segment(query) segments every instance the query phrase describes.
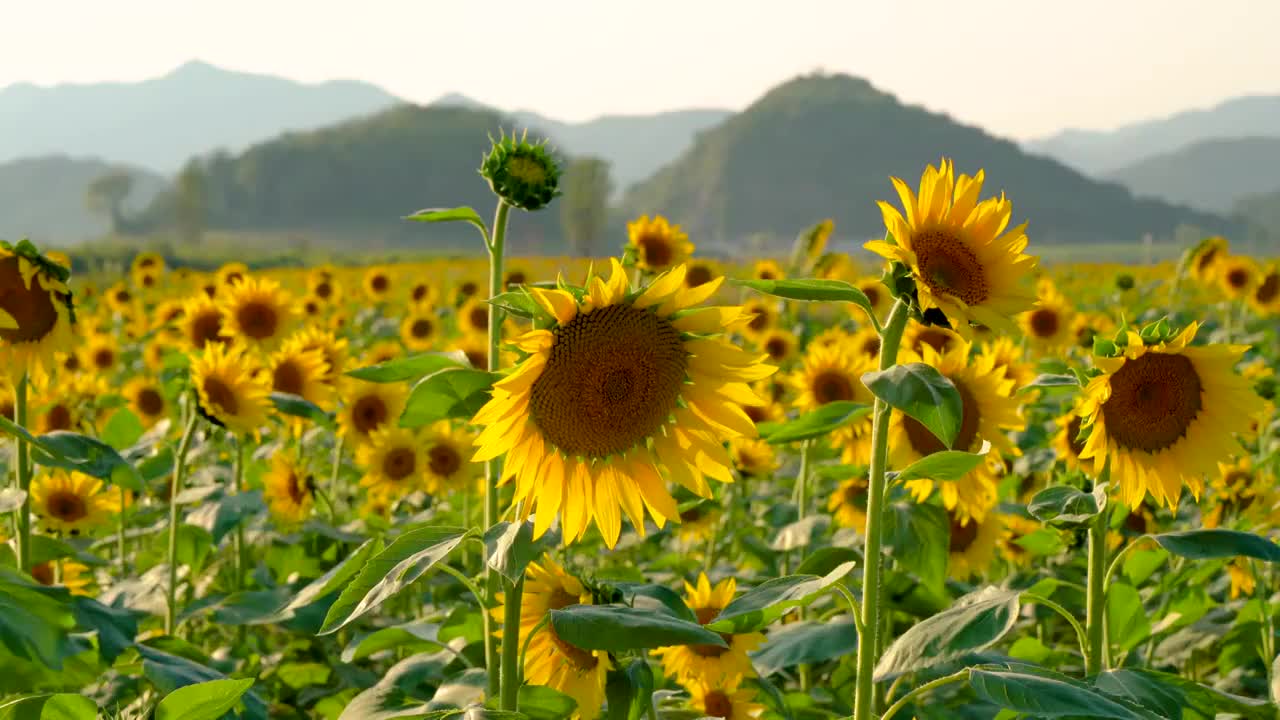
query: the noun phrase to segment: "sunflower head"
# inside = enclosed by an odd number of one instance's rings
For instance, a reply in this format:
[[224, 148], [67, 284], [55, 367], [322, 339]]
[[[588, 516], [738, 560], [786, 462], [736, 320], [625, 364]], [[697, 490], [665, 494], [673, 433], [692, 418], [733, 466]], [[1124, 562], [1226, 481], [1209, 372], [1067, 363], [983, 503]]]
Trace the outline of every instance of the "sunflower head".
[[1249, 295], [1247, 300], [1257, 314], [1261, 315], [1269, 315], [1280, 314], [1280, 265], [1273, 264], [1260, 272], [1258, 281]]
[[559, 194], [558, 184], [561, 172], [559, 166], [548, 151], [546, 141], [534, 143], [528, 142], [524, 133], [518, 139], [514, 134], [507, 136], [504, 132], [499, 139], [493, 141], [491, 149], [483, 158], [480, 173], [488, 182], [494, 194], [510, 205], [528, 211], [536, 211], [547, 205]]
[[468, 450], [474, 439], [461, 432], [453, 430], [447, 421], [436, 424], [425, 436], [423, 446], [426, 484], [425, 488], [427, 492], [436, 495], [467, 488], [468, 481], [475, 477], [475, 466], [468, 460]]
[[702, 261], [695, 261], [688, 264], [685, 279], [686, 287], [693, 288], [698, 287], [713, 280], [721, 274], [709, 263]]
[[125, 384], [122, 393], [128, 405], [145, 427], [150, 427], [168, 415], [169, 403], [165, 396], [162, 386], [156, 379], [143, 375], [136, 375]]
[[[728, 647], [713, 645], [690, 645], [661, 648], [653, 652], [662, 660], [664, 673], [684, 684], [704, 684], [718, 687], [735, 686], [744, 678], [756, 676], [749, 655], [765, 639], [761, 633], [727, 634], [720, 634]], [[714, 621], [733, 599], [736, 592], [736, 581], [732, 578], [725, 579], [713, 586], [703, 572], [695, 584], [685, 583], [685, 603], [699, 623], [705, 625]]]
[[948, 571], [951, 577], [960, 580], [967, 580], [986, 571], [994, 558], [996, 549], [1003, 533], [1003, 517], [998, 513], [988, 513], [981, 519], [964, 515], [955, 511], [948, 511], [949, 524]]
[[366, 270], [363, 277], [363, 286], [367, 297], [374, 302], [382, 302], [388, 299], [393, 289], [393, 283], [390, 269], [384, 266], [373, 266]]
[[211, 344], [221, 344], [227, 342], [222, 333], [223, 327], [223, 316], [221, 307], [207, 294], [199, 293], [184, 303], [180, 325], [185, 343], [192, 349], [200, 350]]
[[68, 269], [42, 255], [29, 241], [23, 240], [15, 246], [0, 240], [0, 358], [16, 370], [18, 375], [31, 369], [42, 370], [52, 363], [54, 352], [70, 350], [73, 343], [72, 324], [76, 321], [71, 293], [66, 284], [70, 274]]
[[315, 485], [313, 476], [306, 471], [299, 458], [290, 453], [281, 452], [273, 455], [270, 470], [264, 478], [264, 498], [273, 517], [282, 525], [296, 525], [304, 521], [311, 513], [314, 502]]
[[458, 323], [460, 330], [464, 333], [480, 335], [486, 334], [488, 330], [490, 317], [490, 304], [476, 298], [466, 300], [458, 310]]
[[694, 682], [689, 685], [690, 703], [694, 712], [703, 717], [718, 718], [725, 720], [755, 720], [763, 715], [765, 708], [762, 704], [755, 702], [755, 692], [751, 689], [738, 687], [736, 682], [720, 687], [701, 682]]
[[1072, 317], [1073, 313], [1070, 303], [1055, 287], [1051, 280], [1043, 278], [1038, 285], [1038, 298], [1036, 307], [1019, 315], [1019, 323], [1024, 334], [1033, 346], [1043, 351], [1054, 351], [1071, 344], [1074, 339], [1072, 331]]
[[798, 395], [792, 405], [804, 412], [811, 412], [828, 403], [839, 401], [872, 402], [874, 398], [861, 381], [862, 374], [875, 370], [875, 360], [859, 352], [847, 341], [836, 344], [823, 346], [811, 344], [806, 350], [801, 367], [793, 372], [787, 379]]
[[77, 536], [90, 533], [106, 524], [113, 510], [113, 503], [101, 480], [76, 472], [56, 470], [35, 478], [31, 486], [31, 507], [42, 531], [55, 534]]
[[222, 314], [221, 335], [226, 338], [259, 347], [268, 348], [274, 347], [288, 334], [297, 318], [297, 310], [290, 296], [274, 280], [255, 277], [243, 277], [224, 290], [218, 304]]
[[1186, 255], [1185, 268], [1196, 280], [1203, 284], [1209, 284], [1217, 280], [1217, 264], [1229, 254], [1229, 245], [1227, 240], [1220, 236], [1212, 236], [1204, 239]]
[[768, 356], [771, 362], [781, 365], [787, 363], [795, 357], [798, 351], [799, 341], [794, 333], [780, 328], [775, 328], [765, 333], [758, 341], [760, 350]]
[[889, 235], [885, 241], [869, 241], [865, 247], [897, 264], [893, 274], [910, 278], [916, 304], [921, 313], [938, 308], [952, 327], [967, 336], [971, 323], [1013, 332], [1012, 318], [1032, 305], [1035, 299], [1020, 288], [1038, 260], [1023, 253], [1028, 243], [1023, 224], [1007, 231], [1013, 207], [1003, 196], [979, 201], [985, 174], [980, 170], [974, 178], [961, 174], [957, 179], [951, 161], [943, 159], [938, 167], [928, 166], [922, 176], [918, 196], [900, 178], [891, 179], [904, 207], [902, 211], [885, 202], [879, 203]]
[[224, 288], [228, 288], [249, 276], [249, 269], [247, 265], [241, 262], [229, 262], [220, 267], [217, 271], [215, 277], [215, 293]]
[[868, 484], [865, 476], [860, 475], [841, 483], [828, 499], [827, 508], [832, 514], [837, 526], [853, 528], [861, 532], [865, 526], [868, 494]]
[[396, 385], [371, 383], [348, 378], [341, 392], [341, 406], [338, 416], [339, 429], [348, 440], [358, 443], [371, 442], [376, 431], [397, 426], [399, 417], [404, 407], [405, 392]]
[[332, 398], [333, 388], [327, 380], [330, 372], [327, 360], [321, 349], [308, 349], [302, 339], [294, 335], [279, 350], [269, 356], [267, 366], [273, 391], [296, 395], [322, 407], [327, 406]]
[[242, 345], [229, 346], [210, 344], [197, 356], [191, 359], [191, 382], [196, 391], [198, 409], [205, 418], [237, 435], [246, 435], [256, 431], [266, 424], [272, 407], [270, 377], [254, 364]]
[[645, 215], [627, 224], [629, 242], [625, 248], [628, 253], [634, 254], [637, 266], [644, 270], [652, 272], [660, 272], [682, 263], [693, 253], [694, 245], [688, 241], [688, 235], [677, 224], [669, 224], [666, 218], [656, 214], [651, 220], [649, 216]]
[[423, 351], [430, 350], [435, 346], [440, 329], [436, 313], [428, 306], [415, 306], [400, 324], [400, 337], [405, 346], [412, 351]]
[[1218, 279], [1220, 288], [1226, 296], [1232, 299], [1238, 299], [1250, 295], [1253, 291], [1260, 279], [1257, 266], [1250, 258], [1243, 256], [1231, 255], [1221, 259], [1218, 263]]
[[361, 445], [357, 452], [357, 461], [364, 469], [364, 475], [360, 482], [361, 486], [367, 488], [371, 495], [383, 495], [397, 500], [415, 491], [425, 489], [425, 475], [427, 464], [422, 439], [417, 432], [404, 428], [387, 426], [374, 430], [366, 443]]

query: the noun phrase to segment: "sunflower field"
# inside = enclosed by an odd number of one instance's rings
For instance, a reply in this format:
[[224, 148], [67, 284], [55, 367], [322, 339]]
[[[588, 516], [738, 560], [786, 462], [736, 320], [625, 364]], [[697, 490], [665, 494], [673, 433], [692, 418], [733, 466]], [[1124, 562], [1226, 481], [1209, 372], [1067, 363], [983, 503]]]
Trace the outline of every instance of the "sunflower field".
[[509, 258], [504, 248], [511, 214], [537, 212], [555, 199], [560, 168], [542, 145], [502, 136], [480, 167], [497, 205], [490, 221], [470, 207], [416, 211], [409, 222], [471, 224], [486, 256], [370, 267], [192, 271], [143, 252], [122, 278], [71, 278], [69, 259], [26, 240], [0, 244], [0, 465], [9, 481], [0, 494], [0, 719], [134, 719], [729, 720], [1108, 718], [1279, 718], [1280, 425], [1274, 404], [1280, 344], [1280, 268], [1210, 237], [1163, 266], [1041, 265], [1013, 201], [942, 159], [914, 184], [886, 177], [885, 234], [857, 256], [828, 251], [831, 220], [800, 230], [790, 257], [725, 263], [698, 256], [695, 239], [660, 215], [634, 219], [615, 259]]

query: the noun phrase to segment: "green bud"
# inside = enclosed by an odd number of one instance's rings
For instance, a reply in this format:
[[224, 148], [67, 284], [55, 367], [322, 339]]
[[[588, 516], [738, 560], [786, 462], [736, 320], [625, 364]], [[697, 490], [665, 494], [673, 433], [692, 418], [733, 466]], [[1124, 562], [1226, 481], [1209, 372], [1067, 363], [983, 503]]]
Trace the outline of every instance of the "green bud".
[[546, 140], [536, 143], [529, 143], [523, 134], [518, 138], [504, 134], [493, 145], [489, 152], [484, 156], [480, 173], [489, 183], [492, 190], [497, 196], [512, 206], [528, 211], [535, 211], [544, 207], [559, 194], [558, 183], [561, 172], [557, 164], [546, 149]]

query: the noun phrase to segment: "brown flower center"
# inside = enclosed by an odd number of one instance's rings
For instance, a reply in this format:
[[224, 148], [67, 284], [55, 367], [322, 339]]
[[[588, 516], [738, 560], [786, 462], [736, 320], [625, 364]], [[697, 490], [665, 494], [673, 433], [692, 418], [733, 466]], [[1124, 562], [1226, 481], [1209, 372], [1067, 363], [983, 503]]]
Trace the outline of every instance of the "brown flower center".
[[[690, 650], [701, 657], [719, 657], [728, 652], [729, 648], [706, 644], [690, 645]], [[700, 607], [693, 609], [697, 622], [701, 625], [706, 625], [718, 617], [723, 608], [715, 607]], [[726, 644], [731, 644], [733, 635], [726, 633], [720, 633], [720, 637], [724, 640]]]
[[1229, 286], [1234, 289], [1240, 289], [1244, 287], [1248, 284], [1249, 274], [1245, 268], [1233, 268], [1226, 273], [1226, 279]]
[[191, 326], [191, 342], [197, 349], [201, 349], [211, 342], [222, 342], [221, 334], [222, 322], [220, 313], [215, 309], [207, 310], [193, 318]]
[[917, 256], [919, 270], [922, 280], [935, 292], [956, 298], [969, 305], [976, 305], [988, 300], [989, 290], [984, 269], [975, 254], [953, 231], [945, 228], [935, 228], [918, 231], [910, 241]]
[[135, 398], [137, 406], [145, 415], [154, 417], [163, 413], [165, 409], [165, 405], [163, 397], [156, 389], [150, 388], [143, 388], [137, 394]]
[[1069, 421], [1065, 431], [1069, 448], [1072, 455], [1078, 458], [1083, 450], [1086, 442], [1078, 439], [1082, 420], [1080, 416], [1074, 414]]
[[855, 396], [855, 390], [852, 378], [838, 370], [831, 369], [821, 371], [813, 378], [811, 386], [815, 402], [822, 405], [837, 401], [846, 401], [853, 400]]
[[59, 431], [72, 429], [74, 422], [72, 413], [69, 407], [59, 402], [49, 409], [46, 414], [44, 420], [44, 427], [47, 432]]
[[788, 356], [791, 346], [785, 337], [775, 336], [770, 338], [766, 341], [764, 349], [771, 359], [778, 361], [782, 361]]
[[1039, 338], [1052, 338], [1058, 333], [1060, 325], [1060, 319], [1057, 312], [1048, 308], [1039, 308], [1032, 311], [1028, 317], [1028, 324], [1033, 335]]
[[671, 263], [674, 255], [674, 249], [669, 239], [661, 235], [646, 234], [639, 237], [637, 241], [641, 261], [651, 267], [659, 269], [664, 268]]
[[81, 365], [79, 357], [74, 353], [68, 353], [63, 360], [62, 365], [64, 369], [70, 372], [75, 372], [80, 369]]
[[489, 322], [489, 313], [488, 308], [482, 305], [478, 305], [470, 309], [468, 316], [468, 323], [473, 329], [480, 330], [487, 330]]
[[431, 337], [434, 330], [434, 326], [431, 320], [423, 318], [416, 320], [411, 324], [410, 333], [414, 338], [421, 339], [425, 339]]
[[487, 367], [487, 351], [481, 347], [463, 350], [469, 362], [474, 368], [483, 368]]
[[[955, 439], [954, 449], [968, 451], [976, 441], [980, 422], [980, 412], [976, 398], [964, 383], [951, 378], [962, 400], [963, 409], [961, 423]], [[904, 415], [903, 420], [907, 438], [913, 449], [922, 456], [926, 456], [949, 449], [928, 428], [913, 418]]]
[[1219, 250], [1215, 247], [1210, 247], [1198, 258], [1197, 267], [1200, 270], [1204, 270], [1212, 264], [1216, 258]]
[[385, 454], [382, 465], [383, 473], [393, 481], [400, 481], [410, 476], [415, 472], [417, 464], [417, 456], [413, 449], [404, 447], [398, 447], [392, 449]]
[[384, 275], [375, 275], [370, 282], [370, 287], [378, 294], [385, 293], [389, 287], [389, 278]]
[[703, 702], [705, 714], [710, 717], [725, 718], [731, 718], [733, 707], [731, 700], [727, 694], [720, 690], [714, 690], [707, 693], [704, 697]]
[[333, 295], [333, 287], [328, 281], [317, 283], [314, 289], [314, 294], [319, 298], [323, 300], [327, 300]]
[[53, 586], [55, 581], [55, 575], [52, 560], [47, 562], [39, 563], [32, 566], [30, 571], [31, 577], [41, 584], [47, 586]]
[[664, 424], [675, 407], [685, 378], [687, 356], [679, 332], [666, 319], [626, 304], [614, 304], [582, 313], [556, 331], [548, 362], [531, 389], [532, 416], [547, 440], [567, 456], [602, 458], [625, 451], [646, 440]]
[[247, 302], [237, 310], [236, 316], [242, 330], [247, 337], [256, 340], [263, 340], [273, 337], [278, 330], [280, 319], [276, 308], [267, 302], [257, 301]]
[[301, 505], [309, 499], [311, 494], [311, 483], [310, 478], [304, 479], [300, 478], [296, 472], [290, 471], [287, 478], [286, 485], [288, 494], [291, 501], [296, 505]]
[[950, 515], [950, 530], [949, 553], [963, 553], [971, 546], [978, 536], [979, 532], [979, 523], [971, 518], [963, 525], [955, 515]]
[[919, 331], [913, 348], [918, 354], [922, 354], [924, 346], [929, 346], [939, 353], [946, 353], [954, 341], [954, 336], [942, 329], [932, 326], [926, 326]]
[[421, 301], [428, 296], [430, 289], [426, 284], [420, 283], [413, 287], [411, 294], [412, 300], [416, 302]]
[[1270, 304], [1280, 293], [1280, 273], [1272, 272], [1266, 275], [1255, 291], [1254, 296], [1255, 301], [1262, 305]]
[[239, 402], [232, 388], [221, 379], [216, 377], [208, 377], [204, 379], [203, 388], [209, 400], [209, 403], [225, 414], [232, 416], [236, 415], [239, 409]]
[[466, 297], [474, 296], [478, 290], [477, 284], [473, 281], [464, 281], [459, 288], [460, 293]]
[[1122, 448], [1154, 452], [1170, 447], [1186, 434], [1190, 425], [1203, 408], [1201, 380], [1191, 360], [1182, 355], [1149, 352], [1134, 360], [1128, 360], [1111, 378], [1111, 397], [1101, 406], [1108, 436]]
[[526, 283], [526, 276], [522, 271], [513, 271], [507, 274], [505, 281], [506, 285], [518, 285]]
[[12, 256], [0, 259], [0, 309], [9, 314], [17, 324], [17, 328], [0, 328], [0, 339], [10, 343], [18, 343], [39, 341], [48, 335], [55, 327], [58, 317], [54, 294], [43, 289], [42, 280], [39, 274], [32, 278], [29, 289], [20, 272], [20, 257]]
[[115, 357], [114, 351], [108, 348], [100, 348], [94, 352], [92, 359], [95, 367], [100, 370], [105, 370], [109, 369], [114, 365]]
[[713, 275], [711, 271], [706, 265], [696, 264], [689, 267], [686, 274], [685, 281], [686, 286], [691, 288], [699, 286], [713, 280]]
[[869, 301], [872, 307], [874, 308], [879, 306], [881, 299], [881, 292], [878, 286], [871, 283], [860, 288]]
[[433, 475], [440, 477], [450, 477], [462, 467], [462, 457], [455, 448], [446, 444], [435, 444], [428, 451], [428, 461], [430, 470]]
[[383, 425], [389, 419], [390, 411], [383, 399], [375, 394], [358, 397], [352, 409], [351, 414], [354, 428], [362, 434], [368, 434]]
[[859, 350], [864, 354], [871, 357], [878, 357], [880, 351], [881, 341], [878, 335], [873, 335], [867, 337], [863, 342]]
[[74, 492], [64, 490], [60, 490], [52, 493], [46, 497], [44, 505], [45, 513], [49, 516], [66, 523], [73, 523], [83, 519], [88, 516], [88, 507], [84, 498]]
[[273, 369], [273, 390], [280, 392], [302, 396], [305, 385], [304, 375], [300, 366], [293, 358], [284, 360]]

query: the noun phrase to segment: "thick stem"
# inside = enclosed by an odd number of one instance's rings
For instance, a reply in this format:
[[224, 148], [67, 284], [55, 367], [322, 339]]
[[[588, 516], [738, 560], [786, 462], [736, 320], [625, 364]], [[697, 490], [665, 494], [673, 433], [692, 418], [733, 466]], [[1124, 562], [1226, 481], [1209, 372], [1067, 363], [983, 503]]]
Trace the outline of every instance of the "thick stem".
[[[30, 524], [30, 498], [29, 493], [32, 473], [29, 443], [19, 435], [17, 439], [17, 475], [18, 489], [23, 493], [24, 499], [16, 514], [15, 526], [18, 551], [19, 567], [24, 572], [31, 573]], [[28, 418], [28, 405], [27, 400], [29, 377], [25, 372], [15, 388], [15, 421], [20, 426], [26, 429]]]
[[1105, 669], [1105, 619], [1107, 555], [1106, 537], [1108, 512], [1103, 511], [1094, 518], [1089, 527], [1088, 546], [1088, 571], [1086, 605], [1086, 631], [1089, 642], [1089, 649], [1086, 658], [1086, 676], [1093, 676]]
[[514, 583], [507, 582], [504, 600], [503, 636], [501, 654], [501, 709], [505, 711], [517, 711], [518, 693], [521, 684], [520, 663], [520, 650], [519, 633], [524, 577], [522, 574]]
[[173, 635], [176, 627], [177, 606], [176, 597], [177, 575], [177, 552], [178, 512], [177, 497], [182, 490], [185, 477], [186, 459], [199, 417], [197, 412], [192, 411], [180, 442], [175, 462], [175, 468], [169, 491], [169, 519], [167, 557], [168, 567], [168, 580], [166, 590], [166, 599], [165, 634]]
[[[880, 606], [882, 526], [886, 492], [885, 476], [888, 444], [888, 430], [891, 408], [880, 399], [876, 399], [873, 410], [872, 451], [868, 484], [868, 503], [866, 513], [862, 608], [862, 636], [858, 638], [857, 681], [854, 703], [854, 720], [872, 720], [874, 689], [873, 674], [878, 658], [879, 637], [881, 630]], [[893, 307], [882, 331], [879, 365], [880, 370], [886, 370], [896, 364], [900, 342], [908, 317], [908, 305], [900, 298]]]
[[[491, 238], [486, 240], [490, 258], [489, 295], [492, 299], [503, 291], [505, 235], [510, 206], [501, 198], [497, 205]], [[499, 521], [498, 489], [501, 469], [501, 459], [495, 458], [485, 462], [485, 489], [483, 523], [486, 531]], [[500, 688], [500, 673], [497, 654], [497, 640], [493, 631], [490, 612], [482, 612], [489, 697], [498, 696]], [[502, 313], [498, 307], [491, 304], [488, 310], [488, 345], [487, 366], [488, 372], [496, 372], [500, 367], [500, 349]], [[485, 571], [486, 599], [490, 607], [495, 607], [498, 594], [501, 590], [501, 576], [486, 564]], [[518, 627], [518, 615], [514, 627]]]

